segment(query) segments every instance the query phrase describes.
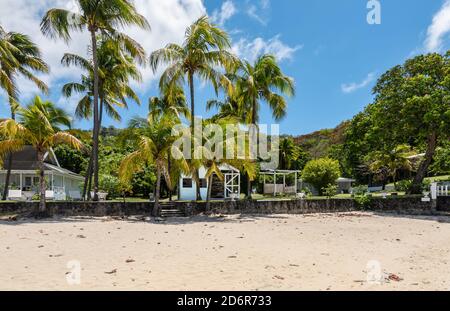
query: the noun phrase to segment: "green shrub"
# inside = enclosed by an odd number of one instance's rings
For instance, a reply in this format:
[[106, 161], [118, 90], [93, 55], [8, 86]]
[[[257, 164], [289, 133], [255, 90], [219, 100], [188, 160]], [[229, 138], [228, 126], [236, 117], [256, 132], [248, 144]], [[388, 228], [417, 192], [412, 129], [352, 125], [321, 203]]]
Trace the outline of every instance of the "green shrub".
[[357, 197], [356, 195], [354, 199], [359, 209], [365, 209], [369, 208], [372, 200], [372, 196], [370, 195], [358, 195]]
[[337, 185], [331, 184], [328, 185], [328, 186], [322, 189], [322, 193], [329, 198], [331, 198], [337, 195], [337, 191], [338, 189]]
[[407, 192], [410, 188], [412, 185], [412, 180], [403, 180], [398, 182], [397, 182], [395, 187], [396, 191], [401, 192]]
[[340, 177], [341, 173], [340, 169], [340, 165], [338, 161], [327, 158], [323, 158], [321, 159], [313, 160], [307, 163], [303, 171], [302, 176], [302, 180], [312, 185], [318, 190], [320, 195], [323, 195], [323, 189], [331, 184], [335, 184], [337, 179]]
[[353, 188], [353, 195], [356, 196], [361, 196], [365, 195], [369, 192], [368, 187], [368, 186], [361, 185]]
[[100, 190], [108, 193], [108, 199], [120, 197], [122, 193], [121, 189], [121, 185], [119, 180], [117, 177], [109, 175], [100, 175], [99, 182], [99, 186]]

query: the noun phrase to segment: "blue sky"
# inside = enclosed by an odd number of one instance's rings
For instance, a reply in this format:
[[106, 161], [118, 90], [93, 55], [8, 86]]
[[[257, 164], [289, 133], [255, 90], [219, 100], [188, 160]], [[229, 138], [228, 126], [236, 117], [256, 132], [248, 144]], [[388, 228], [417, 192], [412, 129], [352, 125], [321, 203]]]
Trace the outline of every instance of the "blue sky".
[[[335, 126], [362, 110], [372, 99], [371, 90], [378, 76], [393, 66], [414, 55], [431, 51], [442, 52], [450, 48], [450, 0], [381, 0], [381, 25], [369, 25], [367, 21], [367, 0], [332, 1], [328, 0], [307, 1], [301, 0], [204, 0], [168, 0], [164, 1], [136, 0], [137, 6], [148, 18], [153, 27], [153, 32], [144, 34], [130, 29], [130, 34], [145, 46], [149, 52], [171, 41], [181, 42], [184, 28], [199, 16], [206, 13], [229, 32], [233, 40], [233, 51], [242, 57], [252, 60], [261, 52], [270, 52], [277, 56], [285, 73], [295, 79], [298, 94], [289, 101], [288, 115], [280, 124], [282, 133], [297, 135]], [[50, 43], [35, 29], [41, 15], [47, 8], [28, 0], [0, 0], [0, 6], [13, 9], [28, 8], [20, 23], [12, 20], [13, 16], [7, 12], [0, 13], [0, 23], [9, 30], [22, 31], [31, 35], [39, 45], [44, 46], [44, 56], [54, 69], [49, 77], [43, 77], [51, 86], [50, 98], [71, 112], [78, 99], [65, 100], [60, 94], [61, 84], [76, 79], [80, 72], [59, 68], [59, 59], [63, 52], [74, 52], [84, 53], [87, 34], [79, 34], [69, 46], [60, 42]], [[148, 68], [144, 72], [144, 84], [136, 86], [144, 105], [139, 108], [134, 105], [122, 113], [124, 119], [122, 123], [106, 120], [105, 125], [125, 126], [128, 119], [133, 116], [146, 114], [148, 97], [157, 95], [157, 78]], [[204, 112], [205, 101], [215, 96], [209, 86], [198, 82], [197, 93], [197, 114], [207, 116], [212, 114]], [[24, 80], [22, 101], [26, 102], [37, 91]], [[49, 0], [45, 6], [64, 6], [75, 10], [71, 1]], [[261, 123], [274, 124], [269, 109], [263, 104]], [[90, 126], [89, 121], [76, 121], [74, 125], [85, 128]], [[7, 116], [7, 106], [0, 104], [0, 116]], [[30, 21], [24, 26], [23, 19]]]

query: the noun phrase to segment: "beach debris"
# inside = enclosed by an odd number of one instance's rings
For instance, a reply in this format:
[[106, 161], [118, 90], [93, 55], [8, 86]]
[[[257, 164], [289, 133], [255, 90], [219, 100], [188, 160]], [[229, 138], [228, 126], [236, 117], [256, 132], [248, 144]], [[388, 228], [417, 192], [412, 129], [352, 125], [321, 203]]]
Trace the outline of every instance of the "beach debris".
[[113, 269], [113, 270], [105, 272], [103, 273], [108, 274], [112, 275], [110, 274], [116, 274], [117, 273], [117, 269]]
[[238, 257], [236, 256], [228, 256], [228, 258], [232, 259], [236, 259]]
[[43, 245], [39, 245], [38, 248], [43, 248], [45, 246]]
[[284, 280], [285, 278], [281, 276], [277, 275], [275, 275], [274, 278], [280, 280]]
[[127, 259], [126, 262], [127, 263], [134, 263], [135, 261], [136, 260], [129, 258], [131, 259]]
[[390, 281], [400, 282], [404, 280], [403, 279], [397, 275], [395, 274], [391, 274], [393, 273], [389, 274], [388, 279]]
[[85, 239], [87, 237], [83, 235], [77, 235], [77, 238], [80, 238]]
[[49, 257], [54, 258], [62, 257], [64, 255], [60, 254], [55, 254], [57, 255], [49, 255]]

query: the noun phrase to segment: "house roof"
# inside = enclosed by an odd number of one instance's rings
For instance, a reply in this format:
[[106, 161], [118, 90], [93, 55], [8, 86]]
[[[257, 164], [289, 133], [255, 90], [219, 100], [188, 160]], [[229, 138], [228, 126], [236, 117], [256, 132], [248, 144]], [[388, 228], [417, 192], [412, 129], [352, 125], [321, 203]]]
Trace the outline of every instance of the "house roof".
[[[13, 153], [13, 157], [11, 169], [13, 171], [35, 171], [39, 169], [39, 164], [37, 158], [37, 154], [34, 147], [30, 146], [26, 146], [25, 148], [20, 151]], [[45, 155], [44, 165], [46, 170], [53, 171], [63, 175], [71, 176], [77, 178], [84, 178], [80, 175], [75, 173], [61, 167], [52, 149]], [[6, 162], [4, 158], [4, 166], [6, 165], [7, 161]]]

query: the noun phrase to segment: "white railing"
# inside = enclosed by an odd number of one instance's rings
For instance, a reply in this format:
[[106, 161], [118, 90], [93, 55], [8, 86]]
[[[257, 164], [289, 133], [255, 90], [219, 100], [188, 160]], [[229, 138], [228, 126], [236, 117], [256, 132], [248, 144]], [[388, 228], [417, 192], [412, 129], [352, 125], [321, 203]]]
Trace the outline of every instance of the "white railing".
[[431, 188], [431, 196], [433, 200], [437, 199], [437, 197], [442, 196], [450, 196], [450, 187], [448, 184], [444, 184], [432, 183]]

